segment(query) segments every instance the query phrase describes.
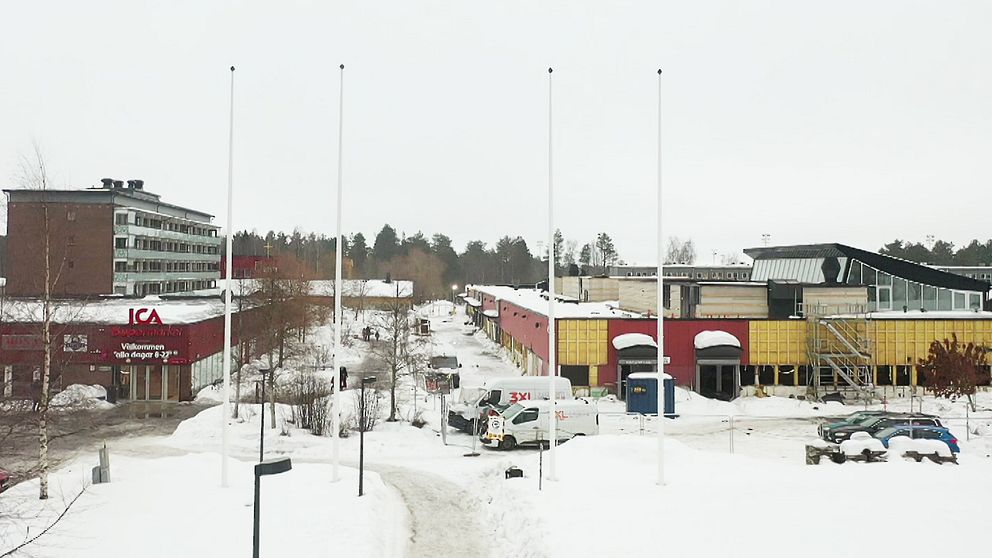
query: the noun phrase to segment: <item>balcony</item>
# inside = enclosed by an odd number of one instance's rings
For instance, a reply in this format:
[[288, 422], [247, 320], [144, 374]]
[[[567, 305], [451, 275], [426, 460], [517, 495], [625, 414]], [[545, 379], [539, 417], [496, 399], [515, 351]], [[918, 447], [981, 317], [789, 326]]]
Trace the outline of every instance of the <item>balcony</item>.
[[146, 282], [178, 281], [185, 280], [208, 280], [212, 279], [219, 280], [220, 276], [219, 271], [191, 272], [166, 272], [151, 271], [147, 272], [116, 272], [112, 275], [114, 283], [137, 282], [137, 281]]
[[139, 236], [143, 236], [152, 238], [173, 240], [219, 246], [222, 242], [222, 238], [218, 236], [207, 236], [195, 235], [187, 233], [144, 227], [131, 224], [126, 225], [114, 225], [114, 234], [120, 236], [126, 235]]
[[173, 252], [153, 250], [148, 250], [132, 248], [114, 248], [114, 258], [118, 259], [137, 260], [141, 259], [150, 260], [173, 261], [206, 262], [213, 262], [220, 263], [221, 259], [220, 254], [210, 254], [183, 252]]

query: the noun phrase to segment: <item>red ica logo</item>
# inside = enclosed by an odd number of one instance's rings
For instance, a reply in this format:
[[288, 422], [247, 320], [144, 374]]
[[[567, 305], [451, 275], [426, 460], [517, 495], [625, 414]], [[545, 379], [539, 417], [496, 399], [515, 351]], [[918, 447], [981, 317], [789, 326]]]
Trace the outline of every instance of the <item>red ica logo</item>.
[[162, 320], [155, 309], [144, 308], [132, 309], [129, 310], [129, 325], [162, 325]]

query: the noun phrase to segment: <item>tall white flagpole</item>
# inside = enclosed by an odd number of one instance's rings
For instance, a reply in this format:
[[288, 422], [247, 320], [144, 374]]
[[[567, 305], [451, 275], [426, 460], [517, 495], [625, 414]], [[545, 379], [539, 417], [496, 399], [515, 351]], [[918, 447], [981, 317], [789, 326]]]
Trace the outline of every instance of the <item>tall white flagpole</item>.
[[557, 429], [556, 400], [556, 379], [557, 375], [556, 356], [555, 292], [554, 285], [555, 274], [554, 257], [554, 210], [552, 151], [552, 76], [553, 68], [548, 68], [548, 217], [548, 299], [549, 303], [548, 318], [548, 355], [549, 397], [551, 404], [551, 411], [549, 419], [549, 467], [548, 480], [556, 480], [556, 461]]
[[226, 280], [225, 287], [223, 374], [222, 430], [221, 443], [221, 487], [228, 487], [228, 446], [230, 411], [231, 342], [232, 338], [232, 322], [231, 318], [232, 302], [232, 276], [233, 226], [233, 141], [234, 119], [234, 77], [235, 67], [231, 66], [229, 138], [229, 159], [228, 172], [226, 252], [225, 257]]
[[662, 160], [661, 156], [662, 136], [662, 117], [661, 113], [662, 105], [662, 70], [658, 68], [658, 122], [657, 185], [657, 307], [657, 362], [658, 378], [657, 382], [658, 430], [657, 485], [665, 485], [664, 464], [664, 364], [664, 341], [663, 325], [664, 321], [663, 264], [662, 189]]
[[336, 482], [340, 479], [339, 474], [340, 450], [340, 393], [341, 389], [339, 357], [340, 353], [342, 325], [342, 303], [343, 293], [342, 270], [343, 247], [342, 236], [342, 208], [343, 124], [343, 79], [344, 65], [340, 64], [339, 116], [338, 159], [337, 181], [335, 263], [333, 356], [332, 360], [334, 385], [332, 403], [332, 481]]

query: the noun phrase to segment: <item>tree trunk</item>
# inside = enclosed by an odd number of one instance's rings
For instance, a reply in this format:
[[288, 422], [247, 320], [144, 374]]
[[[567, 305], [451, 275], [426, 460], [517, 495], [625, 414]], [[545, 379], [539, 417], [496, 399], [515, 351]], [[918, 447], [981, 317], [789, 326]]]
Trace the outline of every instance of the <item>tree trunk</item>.
[[48, 208], [45, 204], [44, 209], [45, 228], [44, 251], [45, 262], [44, 277], [43, 326], [43, 351], [42, 390], [39, 407], [39, 499], [48, 499], [49, 486], [48, 431], [47, 418], [49, 403], [51, 363], [51, 289], [50, 242]]
[[394, 365], [392, 372], [390, 386], [390, 414], [386, 422], [393, 422], [397, 420], [396, 413], [397, 406], [396, 403], [396, 395], [397, 371]]

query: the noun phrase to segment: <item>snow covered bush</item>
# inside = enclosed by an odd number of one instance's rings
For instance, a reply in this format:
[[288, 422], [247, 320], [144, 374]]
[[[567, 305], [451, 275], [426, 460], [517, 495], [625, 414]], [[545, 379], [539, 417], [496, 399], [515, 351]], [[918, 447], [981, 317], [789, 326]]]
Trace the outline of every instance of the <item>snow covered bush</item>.
[[104, 409], [113, 408], [114, 405], [106, 401], [107, 392], [103, 386], [97, 385], [92, 385], [72, 384], [62, 391], [54, 395], [51, 400], [51, 406], [64, 409]]

